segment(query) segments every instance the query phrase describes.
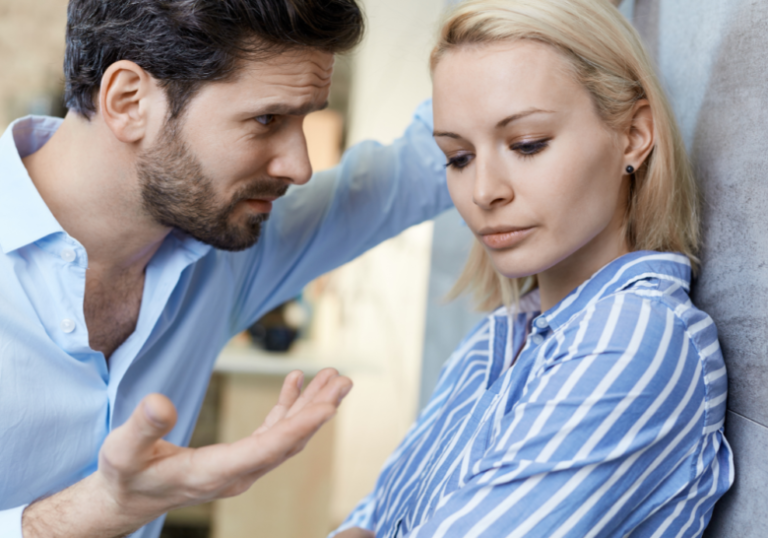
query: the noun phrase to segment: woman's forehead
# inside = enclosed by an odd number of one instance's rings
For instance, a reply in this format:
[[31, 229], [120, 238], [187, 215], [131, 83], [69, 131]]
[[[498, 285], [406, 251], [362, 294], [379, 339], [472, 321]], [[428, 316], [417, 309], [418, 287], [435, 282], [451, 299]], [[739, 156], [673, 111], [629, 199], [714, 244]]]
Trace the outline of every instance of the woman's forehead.
[[589, 93], [576, 80], [568, 60], [554, 47], [531, 40], [510, 41], [478, 46], [460, 47], [446, 54], [436, 66], [434, 74], [434, 96], [436, 121], [443, 115], [455, 116], [463, 111], [468, 119], [481, 117], [488, 113], [512, 115], [535, 109], [554, 112], [565, 111], [590, 103]]

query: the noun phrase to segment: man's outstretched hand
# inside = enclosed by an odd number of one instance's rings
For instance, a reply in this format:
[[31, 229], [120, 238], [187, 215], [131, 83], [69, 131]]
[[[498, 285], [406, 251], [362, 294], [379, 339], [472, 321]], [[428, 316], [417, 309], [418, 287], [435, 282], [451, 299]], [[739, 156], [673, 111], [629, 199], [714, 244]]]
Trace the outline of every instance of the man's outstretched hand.
[[178, 447], [162, 439], [176, 424], [176, 409], [166, 397], [156, 394], [144, 398], [127, 422], [108, 435], [100, 451], [98, 471], [58, 494], [30, 505], [23, 513], [23, 538], [114, 538], [127, 535], [172, 509], [236, 495], [245, 491], [259, 478], [301, 450], [316, 431], [334, 415], [341, 401], [351, 389], [351, 381], [330, 368], [320, 372], [302, 393], [303, 375], [297, 371], [287, 375], [278, 402], [264, 422], [251, 436], [231, 444], [219, 444], [196, 449]]

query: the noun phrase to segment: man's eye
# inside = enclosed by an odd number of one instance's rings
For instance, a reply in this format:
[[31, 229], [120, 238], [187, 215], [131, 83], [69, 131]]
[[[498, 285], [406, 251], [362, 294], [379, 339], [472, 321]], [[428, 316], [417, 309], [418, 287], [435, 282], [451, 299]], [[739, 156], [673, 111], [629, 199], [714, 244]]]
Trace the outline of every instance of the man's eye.
[[532, 156], [544, 150], [548, 145], [549, 139], [543, 139], [545, 140], [531, 141], [525, 141], [514, 144], [509, 148], [524, 157]]
[[471, 162], [472, 158], [472, 154], [463, 154], [453, 157], [449, 158], [446, 167], [455, 169], [460, 170], [464, 168]]
[[275, 118], [275, 115], [271, 114], [267, 114], [265, 115], [261, 115], [256, 117], [255, 120], [259, 123], [266, 126], [274, 122]]

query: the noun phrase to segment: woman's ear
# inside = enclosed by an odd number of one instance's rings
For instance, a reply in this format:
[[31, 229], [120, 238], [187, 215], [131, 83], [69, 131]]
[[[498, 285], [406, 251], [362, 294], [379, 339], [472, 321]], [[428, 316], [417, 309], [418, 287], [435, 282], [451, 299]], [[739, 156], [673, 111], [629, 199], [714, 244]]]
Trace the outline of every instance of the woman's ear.
[[99, 111], [104, 121], [119, 141], [126, 143], [136, 143], [146, 136], [151, 114], [156, 114], [165, 111], [153, 110], [158, 104], [154, 94], [158, 91], [162, 91], [146, 71], [132, 61], [122, 60], [111, 65], [103, 75], [98, 97]]
[[655, 131], [653, 115], [651, 110], [650, 103], [645, 99], [641, 99], [634, 105], [633, 112], [630, 124], [625, 132], [624, 167], [631, 166], [636, 170], [644, 163], [654, 146], [655, 142]]

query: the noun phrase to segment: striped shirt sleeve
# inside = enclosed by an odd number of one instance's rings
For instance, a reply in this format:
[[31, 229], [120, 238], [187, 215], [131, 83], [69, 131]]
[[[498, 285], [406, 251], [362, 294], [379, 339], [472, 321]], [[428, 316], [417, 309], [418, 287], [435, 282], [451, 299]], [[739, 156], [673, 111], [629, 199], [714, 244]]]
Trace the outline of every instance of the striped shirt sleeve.
[[705, 421], [705, 390], [700, 359], [682, 321], [659, 300], [625, 292], [605, 297], [578, 314], [558, 333], [542, 344], [545, 361], [532, 372], [523, 395], [509, 407], [502, 419], [492, 423], [465, 453], [473, 468], [459, 488], [444, 497], [437, 494], [431, 516], [407, 533], [408, 538], [542, 537], [557, 538], [589, 538], [613, 536], [617, 528], [631, 528], [631, 519], [649, 516], [633, 512], [654, 490], [666, 488], [668, 497], [695, 472], [695, 454]]

